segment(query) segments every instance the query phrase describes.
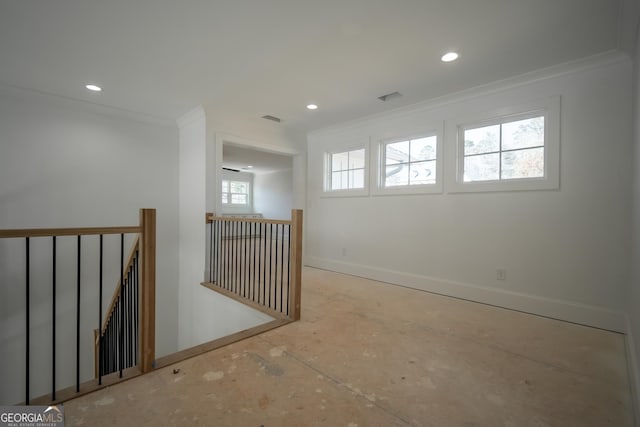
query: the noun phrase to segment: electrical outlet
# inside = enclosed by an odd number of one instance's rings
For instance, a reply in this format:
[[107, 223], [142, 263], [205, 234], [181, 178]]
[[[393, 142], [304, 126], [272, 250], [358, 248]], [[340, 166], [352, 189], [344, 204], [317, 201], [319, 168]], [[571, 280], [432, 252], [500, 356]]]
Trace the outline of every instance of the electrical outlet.
[[499, 280], [503, 281], [506, 280], [506, 269], [497, 269], [496, 272], [496, 279]]

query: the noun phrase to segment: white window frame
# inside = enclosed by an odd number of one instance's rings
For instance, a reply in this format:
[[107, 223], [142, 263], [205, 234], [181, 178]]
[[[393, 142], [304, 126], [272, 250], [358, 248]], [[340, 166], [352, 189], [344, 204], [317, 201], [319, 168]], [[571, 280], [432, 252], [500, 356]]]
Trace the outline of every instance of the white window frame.
[[[325, 152], [324, 159], [323, 173], [324, 177], [324, 197], [349, 197], [368, 196], [369, 194], [370, 156], [369, 139], [365, 141], [361, 139], [361, 142], [345, 145], [341, 147], [336, 147]], [[342, 153], [354, 151], [364, 149], [364, 188], [339, 189], [335, 190], [332, 189], [332, 155]]]
[[[377, 167], [375, 173], [376, 185], [371, 194], [378, 196], [393, 195], [422, 194], [441, 194], [443, 190], [444, 163], [443, 136], [443, 127], [440, 123], [439, 125], [430, 126], [427, 131], [419, 132], [415, 132], [396, 137], [380, 139], [376, 145], [375, 160]], [[386, 154], [385, 149], [387, 144], [422, 138], [436, 136], [436, 182], [433, 184], [425, 184], [385, 187], [386, 166]]]
[[[447, 192], [454, 193], [499, 191], [551, 190], [560, 188], [560, 96], [555, 96], [519, 105], [490, 110], [482, 113], [471, 114], [448, 121], [446, 129], [448, 151], [447, 156]], [[505, 123], [540, 116], [544, 116], [544, 176], [533, 178], [504, 179], [485, 181], [464, 182], [464, 130]]]
[[[251, 207], [251, 192], [252, 194], [251, 182], [239, 179], [222, 179], [220, 188], [221, 194], [220, 201], [223, 207], [225, 206], [230, 207]], [[242, 183], [247, 185], [248, 193], [231, 193], [231, 183], [233, 182]], [[232, 203], [232, 194], [247, 194], [247, 203]], [[225, 193], [223, 189], [224, 182], [228, 182], [229, 188], [229, 192], [225, 192], [228, 195], [227, 200], [228, 203], [222, 203], [222, 197]]]

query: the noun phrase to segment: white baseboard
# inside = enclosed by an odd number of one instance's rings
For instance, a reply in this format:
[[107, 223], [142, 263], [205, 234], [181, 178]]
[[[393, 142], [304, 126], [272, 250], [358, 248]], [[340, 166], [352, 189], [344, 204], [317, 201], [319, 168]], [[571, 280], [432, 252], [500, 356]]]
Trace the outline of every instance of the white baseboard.
[[453, 281], [412, 274], [375, 267], [310, 256], [305, 256], [305, 265], [366, 278], [444, 295], [506, 308], [543, 316], [622, 333], [628, 333], [626, 316], [622, 313], [600, 307], [520, 293]]
[[640, 427], [640, 359], [638, 359], [638, 355], [635, 344], [634, 337], [629, 318], [625, 316], [627, 326], [626, 337], [626, 345], [628, 369], [631, 392], [632, 402], [634, 410], [635, 420], [635, 425]]

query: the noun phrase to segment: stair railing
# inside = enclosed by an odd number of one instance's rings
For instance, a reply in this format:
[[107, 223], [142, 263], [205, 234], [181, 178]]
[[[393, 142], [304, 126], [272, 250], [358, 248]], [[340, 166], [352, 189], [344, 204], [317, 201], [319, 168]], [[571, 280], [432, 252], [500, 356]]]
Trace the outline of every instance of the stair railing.
[[227, 216], [217, 216], [212, 213], [206, 214], [207, 232], [207, 276], [205, 286], [277, 318], [296, 321], [300, 319], [302, 248], [302, 228], [303, 210], [293, 209], [290, 220], [276, 220], [270, 219]]
[[[137, 367], [129, 376], [134, 376], [152, 370], [155, 358], [155, 291], [156, 209], [140, 209], [140, 224], [136, 226], [112, 227], [33, 229], [16, 229], [0, 230], [0, 239], [24, 239], [25, 264], [24, 268], [25, 324], [25, 365], [24, 404], [41, 404], [61, 402], [114, 383], [123, 378], [123, 370], [127, 367]], [[33, 398], [30, 391], [31, 375], [31, 303], [32, 271], [39, 267], [31, 265], [31, 242], [42, 238], [51, 238], [51, 293], [51, 331], [52, 337], [50, 375], [51, 393]], [[60, 285], [57, 281], [58, 251], [57, 244], [60, 237], [75, 237], [76, 260], [75, 287], [75, 386], [58, 390], [56, 374], [62, 361], [56, 360], [57, 317], [56, 287]], [[94, 357], [97, 376], [94, 380], [82, 381], [80, 370], [81, 351], [80, 340], [81, 323], [88, 315], [80, 316], [91, 308], [81, 306], [82, 282], [82, 267], [85, 263], [82, 244], [84, 236], [99, 236], [99, 287], [98, 316], [99, 324], [98, 343]], [[120, 235], [120, 279], [105, 319], [102, 314], [103, 266], [104, 252], [103, 239], [104, 235]], [[137, 235], [128, 259], [124, 260], [124, 235]], [[108, 374], [116, 371], [106, 368], [111, 356], [116, 360], [117, 376]], [[102, 381], [105, 374], [110, 376], [108, 381]], [[107, 339], [111, 340], [111, 347], [105, 343]], [[118, 328], [109, 328], [117, 324]]]

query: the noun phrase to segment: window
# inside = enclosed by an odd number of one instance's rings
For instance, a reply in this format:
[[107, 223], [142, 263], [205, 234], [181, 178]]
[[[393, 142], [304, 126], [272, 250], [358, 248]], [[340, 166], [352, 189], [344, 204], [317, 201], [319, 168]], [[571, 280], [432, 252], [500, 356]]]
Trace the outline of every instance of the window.
[[446, 126], [447, 145], [446, 184], [447, 192], [521, 191], [526, 190], [547, 190], [558, 189], [560, 184], [560, 96], [553, 96], [511, 106], [495, 106], [478, 113], [471, 113], [453, 120], [448, 120]]
[[386, 188], [403, 186], [432, 185], [436, 183], [437, 169], [436, 159], [437, 157], [437, 136], [431, 136], [384, 143], [381, 152], [384, 157], [382, 161], [382, 172], [384, 175], [381, 181], [382, 185]]
[[363, 148], [345, 152], [333, 153], [329, 154], [329, 160], [330, 170], [328, 187], [331, 191], [340, 190], [365, 189], [365, 160], [366, 150]]
[[535, 116], [516, 120], [506, 121], [479, 127], [465, 127], [461, 129], [461, 136], [463, 140], [463, 182], [491, 181], [536, 178], [544, 178], [545, 146], [545, 119], [543, 114]]
[[243, 181], [236, 181], [222, 180], [222, 204], [241, 205], [249, 205], [249, 197], [250, 183]]

